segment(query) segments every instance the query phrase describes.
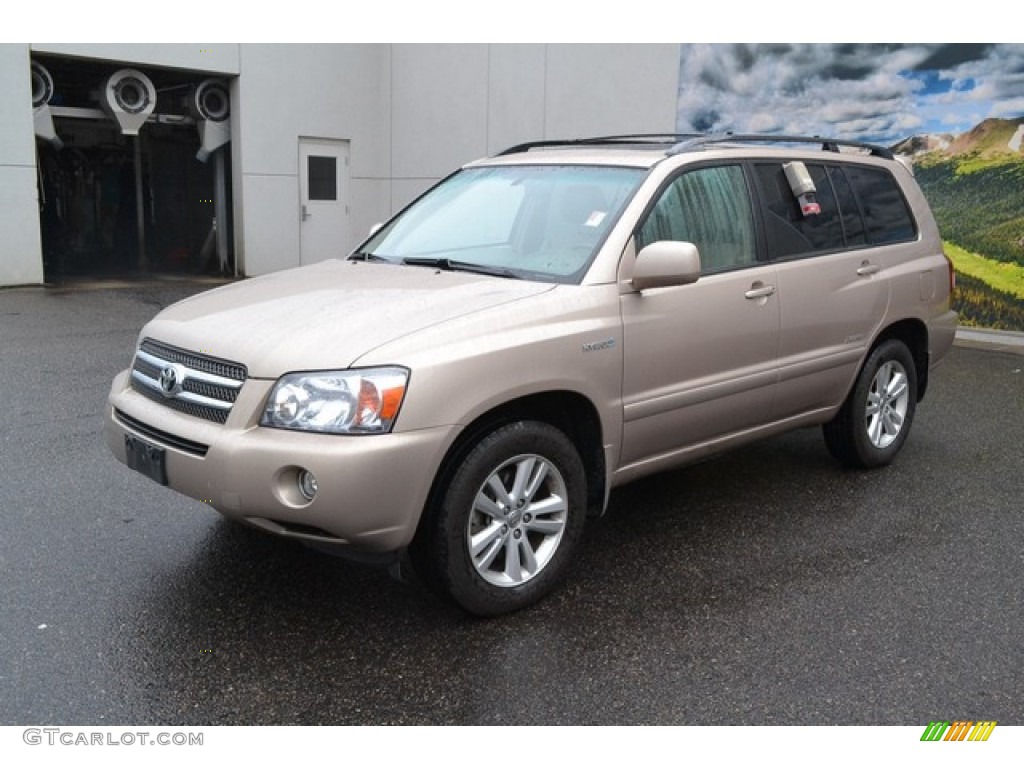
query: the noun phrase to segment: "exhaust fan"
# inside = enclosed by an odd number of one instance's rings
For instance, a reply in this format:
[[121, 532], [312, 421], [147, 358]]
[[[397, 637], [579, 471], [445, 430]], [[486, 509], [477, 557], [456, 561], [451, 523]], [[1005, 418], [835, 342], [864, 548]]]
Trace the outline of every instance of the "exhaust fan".
[[154, 110], [156, 105], [156, 91], [153, 84], [145, 74], [135, 69], [123, 69], [115, 72], [104, 81], [102, 89], [101, 106], [118, 124], [123, 135], [138, 135], [140, 129]]
[[62, 148], [63, 142], [56, 134], [50, 109], [49, 103], [54, 93], [54, 86], [52, 78], [47, 69], [39, 63], [31, 62], [31, 89], [35, 136], [51, 143], [57, 149]]
[[195, 157], [204, 163], [214, 151], [230, 141], [230, 96], [226, 84], [219, 80], [207, 79], [194, 88], [190, 94], [189, 109], [196, 122], [202, 146]]

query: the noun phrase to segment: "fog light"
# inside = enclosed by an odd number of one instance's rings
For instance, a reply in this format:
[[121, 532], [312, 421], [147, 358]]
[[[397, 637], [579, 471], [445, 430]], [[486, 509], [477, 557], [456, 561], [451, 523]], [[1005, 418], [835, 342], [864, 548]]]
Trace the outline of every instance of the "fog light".
[[312, 501], [316, 494], [318, 489], [317, 481], [313, 473], [308, 470], [301, 470], [298, 475], [298, 487], [304, 498], [308, 501]]

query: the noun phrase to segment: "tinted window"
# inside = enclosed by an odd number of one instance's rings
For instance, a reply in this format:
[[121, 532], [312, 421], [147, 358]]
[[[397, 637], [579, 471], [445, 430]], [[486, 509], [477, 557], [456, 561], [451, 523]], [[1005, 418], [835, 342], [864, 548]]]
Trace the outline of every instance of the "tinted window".
[[862, 245], [867, 242], [864, 224], [858, 205], [848, 181], [841, 169], [835, 166], [829, 166], [829, 173], [839, 208], [846, 240], [847, 246]]
[[781, 163], [758, 164], [756, 170], [765, 210], [765, 221], [770, 254], [774, 259], [822, 251], [838, 250], [844, 247], [843, 229], [831, 183], [824, 165], [807, 164], [806, 167], [816, 187], [815, 197], [820, 207], [820, 213], [804, 215], [797, 197], [792, 193]]
[[845, 171], [859, 201], [866, 227], [868, 243], [879, 244], [913, 239], [916, 233], [914, 223], [907, 205], [896, 181], [887, 170], [858, 166], [846, 166]]
[[317, 156], [309, 155], [308, 160], [308, 200], [337, 200], [337, 158], [330, 156]]
[[664, 191], [638, 232], [638, 248], [657, 241], [691, 242], [698, 247], [703, 273], [717, 272], [756, 263], [756, 250], [748, 187], [741, 166], [732, 165], [694, 170], [678, 176]]

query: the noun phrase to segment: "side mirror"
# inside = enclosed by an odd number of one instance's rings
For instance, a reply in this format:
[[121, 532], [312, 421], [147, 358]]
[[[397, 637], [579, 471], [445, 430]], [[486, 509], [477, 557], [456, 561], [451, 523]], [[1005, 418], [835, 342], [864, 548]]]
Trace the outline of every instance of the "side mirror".
[[640, 291], [651, 288], [676, 286], [694, 283], [699, 279], [701, 267], [698, 249], [692, 242], [658, 241], [643, 248], [636, 257], [631, 283], [634, 288]]
[[384, 222], [377, 222], [371, 226], [369, 232], [368, 236], [371, 236], [375, 234], [384, 226]]

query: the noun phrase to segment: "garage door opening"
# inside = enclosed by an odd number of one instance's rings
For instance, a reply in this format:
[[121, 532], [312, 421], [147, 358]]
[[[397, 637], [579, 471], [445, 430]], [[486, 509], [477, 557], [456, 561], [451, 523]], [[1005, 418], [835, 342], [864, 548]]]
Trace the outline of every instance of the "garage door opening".
[[47, 58], [33, 61], [33, 98], [36, 124], [39, 197], [45, 280], [51, 283], [74, 277], [128, 277], [157, 275], [231, 275], [235, 274], [231, 219], [230, 103], [226, 84], [197, 72], [129, 68], [119, 63]]

